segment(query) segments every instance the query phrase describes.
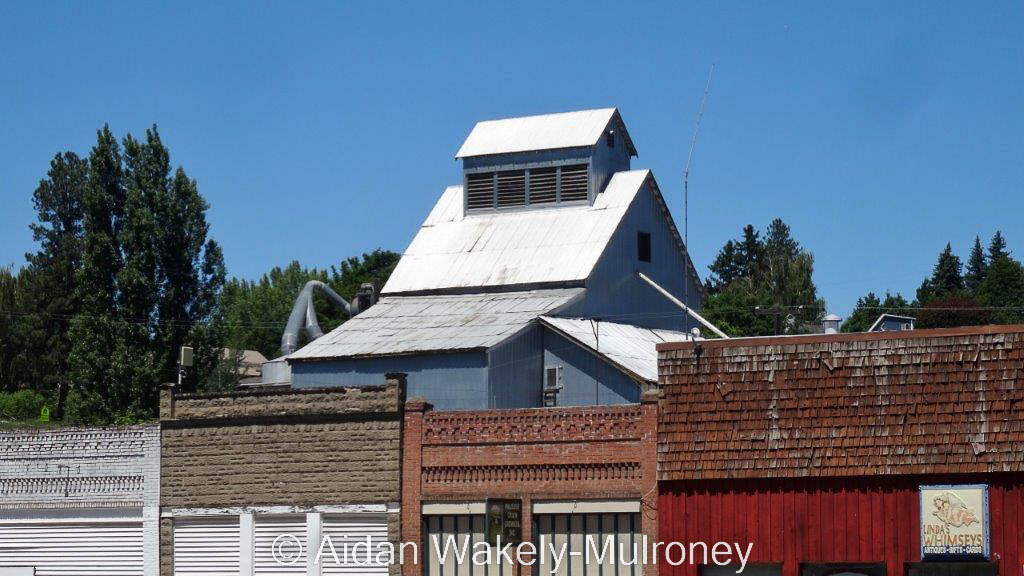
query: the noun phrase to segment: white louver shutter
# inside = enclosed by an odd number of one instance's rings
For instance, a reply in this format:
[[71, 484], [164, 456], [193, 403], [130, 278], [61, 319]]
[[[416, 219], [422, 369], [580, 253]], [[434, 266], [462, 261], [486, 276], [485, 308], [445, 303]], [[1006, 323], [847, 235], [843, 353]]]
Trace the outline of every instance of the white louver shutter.
[[566, 202], [583, 201], [588, 200], [589, 179], [588, 176], [588, 165], [582, 163], [581, 165], [564, 166], [561, 168], [560, 187], [560, 202]]
[[557, 168], [534, 168], [529, 171], [529, 201], [530, 205], [553, 203], [556, 201]]
[[[377, 564], [377, 555], [381, 550], [380, 545], [388, 542], [386, 514], [351, 514], [349, 515], [327, 515], [323, 517], [322, 535], [330, 538], [340, 561], [336, 562], [326, 546], [321, 561], [323, 575], [373, 576], [386, 576], [388, 572], [388, 563]], [[366, 536], [370, 537], [370, 553], [366, 554]], [[343, 546], [347, 546], [347, 552], [343, 550]], [[353, 545], [360, 543], [358, 549]]]
[[235, 576], [239, 575], [241, 549], [239, 520], [237, 516], [213, 518], [175, 518], [174, 523], [174, 576], [200, 574], [207, 576]]
[[143, 530], [141, 522], [30, 523], [21, 521], [0, 523], [0, 572], [4, 566], [34, 566], [36, 576], [143, 576]]
[[521, 207], [526, 205], [526, 177], [524, 169], [515, 171], [505, 171], [497, 173], [497, 207], [501, 208], [516, 207]]
[[[309, 557], [309, 545], [307, 536], [306, 521], [306, 515], [290, 515], [286, 516], [256, 516], [254, 526], [254, 574], [260, 576], [282, 576], [299, 574], [306, 575], [306, 564]], [[290, 535], [298, 539], [302, 548], [302, 554], [294, 564], [283, 565], [276, 560], [273, 554], [272, 548], [275, 541], [280, 535]], [[294, 553], [297, 549], [293, 546], [285, 546], [282, 551]]]
[[494, 208], [495, 204], [494, 173], [466, 174], [466, 206], [468, 210]]

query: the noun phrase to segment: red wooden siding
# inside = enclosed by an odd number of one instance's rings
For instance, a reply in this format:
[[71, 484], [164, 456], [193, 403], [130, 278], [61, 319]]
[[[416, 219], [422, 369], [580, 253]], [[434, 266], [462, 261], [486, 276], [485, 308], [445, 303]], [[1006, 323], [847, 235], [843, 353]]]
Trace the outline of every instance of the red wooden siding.
[[[885, 563], [889, 576], [904, 576], [906, 563], [920, 562], [919, 486], [923, 484], [988, 484], [992, 560], [998, 562], [1000, 576], [1024, 576], [1024, 474], [1002, 474], [998, 475], [869, 477], [849, 478], [796, 478], [761, 480], [710, 480], [661, 482], [659, 502], [659, 539], [665, 542], [738, 542], [744, 549], [749, 541], [754, 544], [748, 563], [783, 564], [783, 576], [797, 576], [801, 563]], [[661, 561], [660, 576], [695, 576], [699, 569], [689, 563], [675, 567]]]

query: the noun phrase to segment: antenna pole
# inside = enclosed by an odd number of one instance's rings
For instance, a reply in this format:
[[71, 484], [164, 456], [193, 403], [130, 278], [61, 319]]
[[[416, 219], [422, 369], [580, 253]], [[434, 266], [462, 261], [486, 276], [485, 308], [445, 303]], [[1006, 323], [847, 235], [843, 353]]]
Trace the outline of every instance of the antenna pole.
[[688, 180], [692, 159], [704, 112], [706, 102], [709, 95], [712, 83], [712, 79], [716, 64], [712, 64], [710, 68], [706, 85], [699, 107], [693, 134], [689, 148], [688, 155], [683, 174], [684, 180], [684, 254], [686, 257], [684, 276], [684, 300], [688, 306], [689, 301], [688, 296], [688, 290], [690, 277], [689, 272], [689, 263], [690, 263], [688, 243]]

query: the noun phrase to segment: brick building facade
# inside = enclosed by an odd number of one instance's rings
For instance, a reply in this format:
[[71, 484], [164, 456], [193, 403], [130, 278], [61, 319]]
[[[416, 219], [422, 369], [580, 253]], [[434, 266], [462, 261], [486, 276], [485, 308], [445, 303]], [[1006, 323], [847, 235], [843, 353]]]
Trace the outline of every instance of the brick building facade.
[[[161, 573], [165, 575], [223, 571], [245, 575], [280, 569], [269, 550], [277, 535], [294, 535], [302, 544], [303, 553], [296, 565], [305, 574], [329, 574], [346, 568], [326, 562], [308, 567], [325, 535], [335, 542], [371, 538], [374, 544], [398, 540], [398, 518], [400, 458], [404, 378], [392, 375], [385, 386], [320, 390], [269, 390], [210, 395], [176, 395], [167, 390], [161, 398], [162, 451], [161, 514]], [[366, 573], [388, 574], [387, 566], [373, 566]]]
[[[754, 573], [812, 576], [833, 573], [880, 575], [983, 575], [1018, 576], [1024, 572], [1024, 339], [1024, 326], [990, 326], [938, 330], [739, 339], [660, 345], [660, 375], [664, 396], [659, 424], [659, 505], [662, 539], [683, 542], [750, 542]], [[668, 576], [735, 572], [735, 567], [661, 565]]]
[[[413, 399], [406, 403], [402, 479], [402, 541], [421, 543], [421, 559], [404, 558], [405, 576], [451, 574], [454, 568], [433, 555], [430, 534], [474, 545], [484, 537], [485, 505], [488, 499], [505, 498], [521, 501], [522, 541], [537, 541], [541, 533], [551, 542], [579, 546], [577, 534], [617, 534], [628, 543], [646, 536], [653, 542], [657, 537], [656, 494], [656, 440], [657, 396], [648, 394], [641, 404], [461, 412], [433, 412], [424, 401]], [[532, 574], [535, 568], [515, 563], [511, 565], [459, 567], [457, 574]], [[655, 565], [605, 569], [604, 574], [657, 574]], [[554, 571], [551, 566], [539, 573], [558, 574], [583, 574], [578, 558]], [[586, 573], [598, 574], [596, 565]]]

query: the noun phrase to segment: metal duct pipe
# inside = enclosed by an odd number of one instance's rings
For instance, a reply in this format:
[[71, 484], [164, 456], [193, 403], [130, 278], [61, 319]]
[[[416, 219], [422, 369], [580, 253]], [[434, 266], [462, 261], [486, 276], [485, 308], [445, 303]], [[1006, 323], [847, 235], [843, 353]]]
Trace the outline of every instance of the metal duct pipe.
[[310, 280], [305, 285], [296, 299], [281, 339], [281, 351], [283, 355], [288, 355], [294, 352], [298, 346], [299, 331], [304, 327], [310, 340], [314, 340], [324, 335], [318, 322], [314, 305], [313, 296], [314, 291], [318, 291], [325, 295], [331, 302], [343, 310], [350, 317], [359, 312], [352, 305], [321, 281]]

